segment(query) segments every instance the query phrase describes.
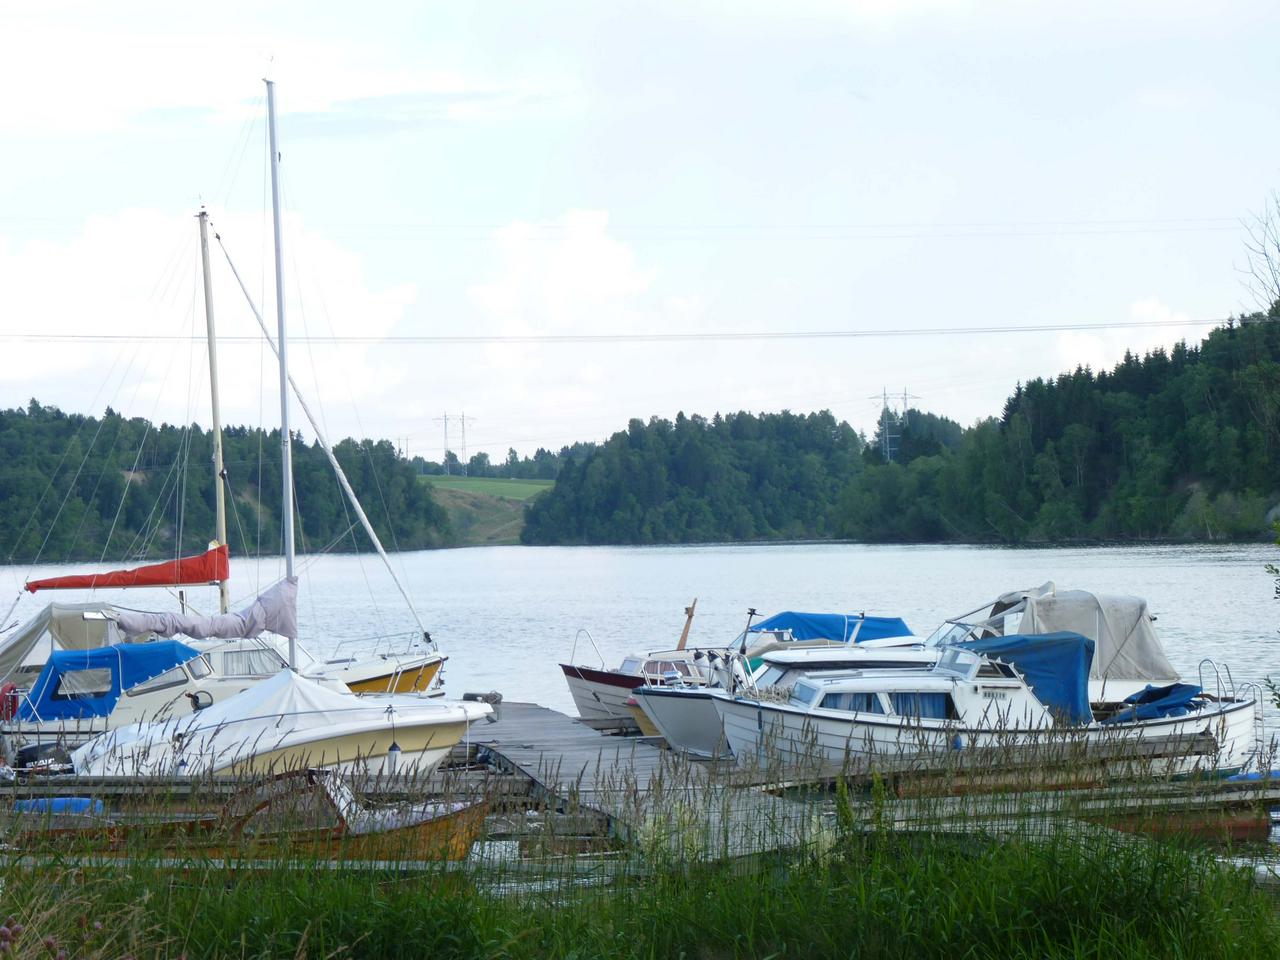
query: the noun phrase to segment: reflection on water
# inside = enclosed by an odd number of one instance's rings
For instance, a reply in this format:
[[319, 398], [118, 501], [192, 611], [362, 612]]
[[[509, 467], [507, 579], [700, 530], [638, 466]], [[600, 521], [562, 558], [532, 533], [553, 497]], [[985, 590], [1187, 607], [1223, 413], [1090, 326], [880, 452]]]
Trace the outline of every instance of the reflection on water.
[[[508, 699], [534, 701], [572, 713], [572, 702], [556, 664], [568, 658], [578, 628], [588, 629], [611, 666], [626, 652], [673, 646], [683, 623], [683, 608], [696, 596], [699, 600], [690, 643], [726, 643], [743, 627], [748, 606], [765, 615], [785, 609], [901, 615], [918, 635], [927, 635], [943, 618], [966, 612], [1005, 591], [1044, 583], [1145, 596], [1158, 619], [1157, 627], [1173, 662], [1194, 681], [1200, 660], [1208, 655], [1230, 665], [1238, 682], [1280, 673], [1280, 609], [1262, 565], [1280, 555], [1280, 549], [1260, 545], [1050, 549], [805, 544], [639, 548], [615, 547], [494, 547], [400, 554], [394, 558], [428, 628], [450, 658], [445, 674], [451, 696], [470, 690], [499, 689]], [[301, 563], [300, 622], [303, 642], [318, 654], [330, 652], [341, 641], [360, 640], [345, 647], [373, 647], [375, 636], [412, 631], [414, 622], [375, 556], [310, 557]], [[281, 574], [280, 559], [233, 561], [233, 597], [246, 598]], [[101, 596], [135, 608], [172, 609], [177, 597], [160, 591], [101, 592]], [[0, 568], [0, 612], [7, 610], [24, 579], [68, 568]], [[80, 600], [84, 593], [24, 595], [9, 620], [25, 620], [49, 598]], [[217, 604], [213, 588], [195, 588], [187, 599], [203, 611]], [[591, 663], [596, 655], [583, 641], [575, 659]]]

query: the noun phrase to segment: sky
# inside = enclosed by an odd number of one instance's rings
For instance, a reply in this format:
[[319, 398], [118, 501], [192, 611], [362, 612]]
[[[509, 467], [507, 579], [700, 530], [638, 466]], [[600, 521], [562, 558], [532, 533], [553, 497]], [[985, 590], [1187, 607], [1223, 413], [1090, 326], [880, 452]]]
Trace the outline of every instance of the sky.
[[[83, 3], [0, 3], [0, 407], [38, 400], [70, 411], [210, 422], [196, 211], [204, 204], [251, 296], [275, 329], [263, 76], [277, 81], [290, 368], [330, 434], [394, 438], [410, 455], [441, 458], [446, 413], [455, 452], [465, 412], [468, 453], [521, 451], [607, 437], [633, 417], [825, 408], [871, 434], [884, 390], [965, 424], [996, 413], [1017, 382], [1203, 335], [1217, 319], [1257, 308], [1243, 284], [1245, 222], [1280, 188], [1280, 8], [1271, 3], [847, 1], [455, 4], [451, 3]], [[275, 369], [217, 243], [212, 252], [223, 422], [273, 426], [279, 421]], [[711, 340], [532, 342], [522, 338], [705, 333]], [[876, 336], [722, 340], [715, 335], [875, 331]], [[1148, 327], [1020, 332], [1009, 328], [1137, 323]]]

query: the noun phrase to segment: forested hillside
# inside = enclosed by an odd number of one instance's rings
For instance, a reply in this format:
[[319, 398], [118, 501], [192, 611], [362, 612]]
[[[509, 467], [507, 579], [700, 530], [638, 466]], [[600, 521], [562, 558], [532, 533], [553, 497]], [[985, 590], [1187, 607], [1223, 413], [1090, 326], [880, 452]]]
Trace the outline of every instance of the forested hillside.
[[[196, 426], [153, 425], [141, 418], [125, 419], [109, 409], [102, 419], [68, 414], [32, 401], [26, 409], [0, 410], [0, 561], [122, 560], [173, 556], [177, 550], [199, 552], [214, 536], [214, 494], [211, 433]], [[448, 519], [410, 465], [398, 457], [390, 441], [345, 440], [334, 449], [373, 524], [388, 548], [421, 548], [450, 542]], [[233, 556], [280, 552], [280, 432], [234, 427], [224, 430], [224, 454], [229, 498], [228, 534]], [[365, 549], [369, 543], [350, 513], [322, 449], [295, 436], [292, 445], [300, 550]]]
[[903, 419], [894, 462], [884, 463], [877, 442], [866, 446], [852, 429], [825, 413], [810, 416], [733, 414], [722, 418], [636, 421], [592, 454], [563, 471], [553, 492], [530, 505], [523, 540], [529, 543], [684, 542], [786, 537], [838, 537], [877, 541], [1051, 542], [1090, 539], [1254, 539], [1265, 535], [1280, 487], [1280, 303], [1267, 315], [1254, 315], [1215, 330], [1202, 344], [1126, 358], [1112, 370], [1095, 373], [1086, 368], [1019, 386], [1000, 415], [963, 429], [942, 417], [911, 410]]
[[802, 415], [736, 413], [710, 418], [677, 416], [675, 422], [654, 418], [646, 424], [636, 419], [583, 459], [566, 462], [552, 491], [536, 499], [528, 509], [522, 539], [525, 543], [655, 543], [830, 536], [834, 506], [845, 483], [859, 465], [864, 442], [848, 424], [837, 422], [829, 412]]

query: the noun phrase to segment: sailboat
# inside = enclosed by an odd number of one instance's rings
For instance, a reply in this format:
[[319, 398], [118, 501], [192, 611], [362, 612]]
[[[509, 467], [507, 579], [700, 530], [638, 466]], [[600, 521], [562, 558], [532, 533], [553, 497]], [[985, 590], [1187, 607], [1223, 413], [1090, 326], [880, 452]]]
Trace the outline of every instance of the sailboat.
[[[440, 654], [419, 621], [420, 633], [402, 652], [383, 652], [369, 656], [335, 655], [325, 660], [315, 657], [292, 637], [294, 661], [285, 660], [288, 649], [276, 631], [215, 632], [201, 619], [158, 619], [150, 632], [125, 638], [107, 624], [118, 622], [118, 609], [105, 603], [76, 606], [49, 604], [0, 646], [0, 683], [11, 683], [16, 690], [27, 690], [44, 668], [48, 655], [60, 650], [81, 649], [117, 642], [181, 636], [204, 655], [216, 674], [248, 680], [266, 678], [291, 662], [303, 675], [322, 681], [337, 680], [355, 693], [440, 693], [440, 672], [446, 657]], [[151, 587], [176, 588], [207, 584], [218, 586], [220, 615], [229, 614], [229, 560], [216, 341], [209, 254], [207, 211], [198, 214], [209, 359], [215, 492], [215, 539], [204, 554], [123, 570], [92, 574], [55, 576], [26, 582], [24, 589], [31, 593], [50, 590]], [[370, 537], [385, 558], [376, 534], [360, 510]], [[355, 500], [338, 464], [333, 460], [345, 490]], [[105, 625], [83, 627], [84, 615]]]
[[[482, 703], [445, 704], [409, 695], [363, 696], [333, 691], [324, 682], [299, 674], [296, 620], [278, 623], [276, 632], [288, 638], [288, 668], [221, 703], [172, 720], [146, 722], [114, 730], [78, 748], [71, 757], [76, 772], [175, 776], [214, 773], [278, 773], [284, 770], [317, 767], [351, 771], [422, 774], [431, 771], [465, 734], [471, 721], [491, 715], [492, 707]], [[266, 81], [274, 237], [277, 338], [272, 344], [279, 359], [283, 520], [285, 575], [279, 586], [291, 597], [296, 588], [289, 388], [297, 389], [288, 373], [275, 115], [274, 83]], [[226, 635], [206, 628], [232, 623], [238, 615], [224, 614], [208, 618], [169, 614], [116, 621], [126, 628], [148, 628], [158, 635], [175, 632], [216, 637]], [[299, 394], [299, 400], [377, 552], [389, 563], [385, 552], [313, 416]], [[392, 576], [412, 611], [413, 604], [392, 569]]]

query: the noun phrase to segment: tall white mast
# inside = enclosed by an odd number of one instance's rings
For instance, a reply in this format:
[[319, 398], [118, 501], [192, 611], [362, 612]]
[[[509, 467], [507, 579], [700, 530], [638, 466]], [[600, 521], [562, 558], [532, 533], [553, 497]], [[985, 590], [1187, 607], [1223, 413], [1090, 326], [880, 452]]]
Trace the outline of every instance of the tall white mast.
[[[282, 263], [281, 220], [278, 175], [279, 154], [277, 144], [275, 114], [274, 85], [271, 80], [264, 80], [267, 90], [268, 122], [274, 237], [275, 286], [278, 324], [278, 352], [280, 375], [281, 441], [282, 445], [282, 499], [281, 503], [284, 537], [285, 573], [287, 578], [294, 578], [295, 549], [294, 544], [293, 489], [289, 411], [287, 346]], [[296, 638], [289, 637], [289, 667], [297, 670]]]
[[[227, 545], [225, 490], [225, 474], [221, 428], [215, 326], [212, 295], [207, 226], [208, 214], [202, 208], [198, 215], [207, 331], [212, 417], [213, 462], [214, 472], [216, 515], [216, 527], [215, 534], [218, 545]], [[227, 579], [219, 580], [219, 608], [221, 613], [229, 612], [229, 588]]]

